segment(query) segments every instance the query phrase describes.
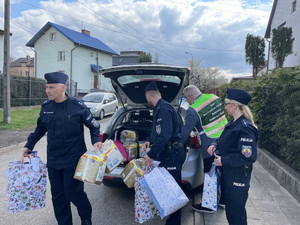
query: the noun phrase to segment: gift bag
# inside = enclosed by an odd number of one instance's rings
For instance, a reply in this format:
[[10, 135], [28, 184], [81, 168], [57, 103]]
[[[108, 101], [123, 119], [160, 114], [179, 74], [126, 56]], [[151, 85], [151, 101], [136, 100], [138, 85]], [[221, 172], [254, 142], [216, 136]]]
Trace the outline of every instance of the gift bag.
[[160, 215], [154, 203], [151, 199], [146, 189], [142, 187], [141, 181], [142, 177], [135, 177], [135, 182], [134, 186], [135, 192], [135, 201], [134, 205], [135, 211], [135, 221], [139, 223], [143, 223], [148, 221]]
[[21, 212], [41, 208], [45, 207], [46, 199], [47, 170], [46, 166], [43, 162], [39, 161], [38, 169], [34, 168], [31, 163], [24, 163], [24, 164], [20, 161], [13, 161], [9, 163], [6, 173], [8, 181], [7, 192], [7, 196], [9, 200], [9, 204], [8, 209], [10, 213]]
[[183, 207], [187, 204], [189, 200], [181, 188], [175, 180], [171, 175], [166, 169], [161, 167], [158, 167], [153, 169], [150, 173], [144, 175], [142, 182], [143, 187], [147, 190], [151, 198], [159, 211], [161, 219], [173, 213]]
[[218, 202], [218, 201], [220, 197], [220, 185], [218, 185], [219, 181], [219, 175], [216, 169], [216, 168], [215, 164], [213, 164], [209, 172], [205, 173], [203, 189], [202, 200], [202, 205], [203, 207], [211, 209], [215, 211], [217, 210]]

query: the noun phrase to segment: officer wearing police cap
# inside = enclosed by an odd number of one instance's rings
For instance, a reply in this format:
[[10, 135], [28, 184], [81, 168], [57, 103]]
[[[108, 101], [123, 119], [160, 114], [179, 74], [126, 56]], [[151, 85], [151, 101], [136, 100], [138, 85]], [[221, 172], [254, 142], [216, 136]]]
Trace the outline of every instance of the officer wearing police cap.
[[83, 224], [91, 224], [91, 216], [92, 210], [91, 205], [84, 190], [84, 186], [83, 182], [73, 178], [78, 160], [87, 150], [84, 139], [84, 125], [90, 129], [91, 139], [92, 144], [97, 148], [101, 148], [102, 144], [99, 139], [100, 125], [93, 117], [89, 110], [80, 99], [70, 96], [65, 93], [68, 76], [60, 72], [45, 73], [46, 85], [46, 93], [49, 100], [45, 101], [42, 105], [35, 131], [29, 135], [28, 140], [23, 151], [22, 157], [26, 157], [33, 150], [35, 145], [44, 135], [47, 131], [47, 164], [49, 177], [51, 188], [52, 199], [55, 216], [59, 224], [68, 225], [72, 225], [72, 217], [70, 203], [71, 201], [77, 208], [78, 212]]
[[[145, 90], [145, 94], [148, 104], [152, 107], [154, 107], [153, 118], [153, 123], [150, 141], [145, 143], [143, 147], [147, 148], [151, 145], [151, 149], [144, 158], [147, 163], [151, 165], [154, 160], [161, 161], [160, 166], [165, 167], [168, 171], [180, 185], [181, 181], [181, 171], [182, 165], [185, 159], [185, 152], [183, 147], [181, 143], [181, 127], [179, 117], [173, 106], [161, 98], [161, 94], [158, 89], [156, 84], [153, 80], [147, 86]], [[165, 225], [181, 225], [181, 210], [178, 210], [170, 216]]]
[[225, 193], [225, 207], [227, 219], [230, 225], [247, 225], [247, 216], [245, 207], [248, 196], [248, 191], [250, 186], [250, 182], [253, 164], [256, 160], [257, 154], [257, 149], [256, 144], [258, 136], [257, 128], [253, 120], [252, 114], [247, 104], [251, 101], [251, 96], [246, 91], [238, 89], [228, 88], [227, 91], [225, 101], [225, 108], [228, 114], [234, 118], [225, 126], [225, 128], [217, 142], [212, 145], [208, 148], [208, 152], [215, 155], [215, 163], [221, 170], [221, 191], [223, 196]]

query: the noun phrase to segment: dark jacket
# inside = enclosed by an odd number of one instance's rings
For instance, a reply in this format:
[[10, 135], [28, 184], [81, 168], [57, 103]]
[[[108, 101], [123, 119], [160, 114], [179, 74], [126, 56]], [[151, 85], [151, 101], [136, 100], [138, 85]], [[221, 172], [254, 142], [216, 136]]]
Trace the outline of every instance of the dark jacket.
[[44, 135], [47, 131], [47, 165], [58, 169], [65, 168], [76, 165], [81, 155], [87, 151], [84, 139], [84, 129], [83, 125], [87, 126], [90, 130], [92, 144], [100, 141], [99, 136], [100, 125], [93, 117], [89, 110], [81, 100], [74, 97], [68, 96], [67, 100], [61, 103], [57, 103], [54, 101], [48, 100], [43, 103], [37, 122], [37, 126], [34, 132], [29, 135], [28, 140], [25, 146], [32, 151], [35, 145]]
[[235, 121], [231, 120], [226, 126], [222, 134], [217, 142], [217, 148], [221, 157], [223, 169], [226, 170], [234, 168], [242, 168], [245, 166], [251, 166], [256, 161], [257, 155], [257, 149], [256, 144], [258, 136], [258, 132], [257, 130], [246, 117], [242, 115], [242, 116]]
[[162, 161], [169, 157], [169, 153], [166, 149], [168, 145], [172, 143], [181, 141], [181, 135], [180, 133], [181, 129], [181, 125], [179, 117], [173, 106], [161, 98], [157, 103], [156, 107], [154, 109], [153, 124], [150, 142], [152, 145], [151, 149], [148, 153], [149, 157], [155, 160]]

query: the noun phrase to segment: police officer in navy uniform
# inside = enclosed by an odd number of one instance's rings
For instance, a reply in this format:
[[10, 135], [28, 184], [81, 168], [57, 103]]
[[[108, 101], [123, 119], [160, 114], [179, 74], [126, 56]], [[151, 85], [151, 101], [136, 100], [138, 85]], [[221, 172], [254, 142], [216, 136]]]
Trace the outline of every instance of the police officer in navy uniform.
[[247, 105], [250, 101], [251, 97], [247, 92], [238, 89], [228, 88], [225, 100], [225, 108], [228, 114], [234, 118], [225, 127], [225, 128], [216, 144], [209, 146], [208, 152], [215, 155], [215, 165], [221, 168], [221, 186], [223, 186], [225, 194], [226, 216], [230, 225], [247, 225], [247, 216], [245, 207], [248, 196], [248, 192], [250, 185], [251, 174], [254, 162], [256, 161], [257, 155], [257, 149], [256, 144], [258, 136], [258, 132], [251, 112]]
[[[151, 144], [151, 149], [144, 158], [147, 163], [151, 165], [154, 160], [161, 161], [160, 166], [165, 167], [178, 183], [179, 185], [181, 182], [181, 173], [182, 165], [185, 159], [185, 152], [181, 142], [181, 138], [180, 133], [181, 129], [181, 125], [179, 117], [173, 106], [161, 98], [161, 94], [158, 89], [156, 84], [153, 80], [147, 86], [145, 90], [145, 94], [147, 101], [150, 106], [154, 107], [153, 124], [150, 142], [146, 142], [143, 147], [148, 148]], [[174, 213], [170, 215], [169, 219], [167, 220], [166, 225], [181, 225], [181, 210], [179, 210]]]
[[87, 225], [91, 224], [91, 220], [92, 208], [90, 203], [84, 190], [84, 183], [73, 178], [77, 164], [81, 155], [85, 153], [87, 149], [84, 140], [84, 125], [88, 127], [90, 131], [92, 145], [98, 148], [102, 147], [99, 137], [100, 127], [99, 123], [95, 120], [90, 112], [83, 102], [77, 98], [69, 96], [65, 93], [68, 76], [59, 72], [45, 73], [46, 85], [46, 93], [49, 99], [42, 104], [41, 110], [37, 122], [37, 126], [34, 132], [30, 134], [24, 148], [22, 157], [28, 156], [33, 149], [35, 145], [44, 135], [47, 131], [47, 164], [49, 177], [51, 188], [52, 199], [55, 216], [59, 225], [72, 225], [71, 202], [76, 206], [83, 225]]

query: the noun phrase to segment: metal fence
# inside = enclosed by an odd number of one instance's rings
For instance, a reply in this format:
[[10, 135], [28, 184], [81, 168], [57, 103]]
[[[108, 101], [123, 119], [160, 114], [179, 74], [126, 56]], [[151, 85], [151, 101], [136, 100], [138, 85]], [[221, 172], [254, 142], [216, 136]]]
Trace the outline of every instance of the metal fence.
[[[10, 83], [11, 105], [12, 107], [21, 106], [26, 106], [39, 105], [43, 102], [48, 99], [45, 90], [45, 80], [29, 77], [11, 77]], [[77, 82], [71, 82], [71, 86], [68, 82], [66, 92], [73, 96], [78, 96], [77, 89]], [[0, 75], [0, 108], [3, 108], [3, 87], [4, 89], [3, 81], [3, 77], [4, 76]]]

